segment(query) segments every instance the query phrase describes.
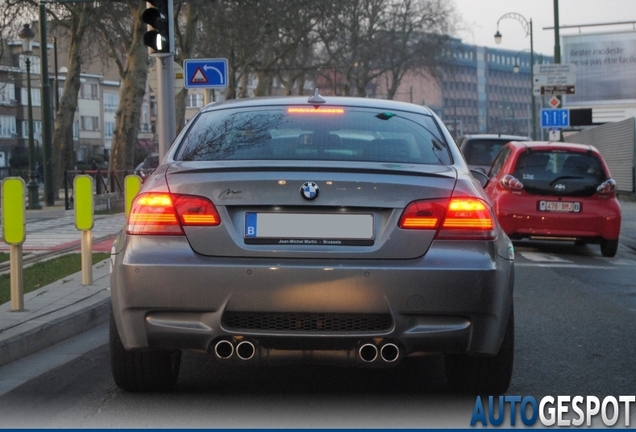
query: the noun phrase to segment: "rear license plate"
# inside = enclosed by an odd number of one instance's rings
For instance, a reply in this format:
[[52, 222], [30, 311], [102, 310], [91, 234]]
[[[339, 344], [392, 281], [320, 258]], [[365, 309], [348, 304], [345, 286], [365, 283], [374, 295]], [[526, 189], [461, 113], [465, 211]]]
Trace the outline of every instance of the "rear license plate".
[[539, 201], [539, 211], [558, 212], [573, 212], [577, 213], [581, 211], [581, 204], [578, 202], [573, 202], [551, 201]]
[[245, 216], [245, 225], [244, 240], [246, 244], [314, 245], [357, 246], [363, 246], [374, 245], [374, 223], [372, 214], [336, 214], [290, 213], [266, 213], [248, 212]]

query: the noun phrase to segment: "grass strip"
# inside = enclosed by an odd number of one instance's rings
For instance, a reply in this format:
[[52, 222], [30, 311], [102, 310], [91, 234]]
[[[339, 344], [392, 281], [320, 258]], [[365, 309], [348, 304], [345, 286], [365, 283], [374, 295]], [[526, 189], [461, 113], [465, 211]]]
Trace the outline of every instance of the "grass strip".
[[0, 252], [0, 263], [5, 262], [10, 260], [10, 254], [8, 253]]
[[[45, 261], [36, 263], [23, 269], [23, 286], [25, 294], [38, 289], [82, 270], [81, 263], [81, 254], [77, 253], [72, 253], [60, 257]], [[10, 273], [0, 275], [0, 304], [10, 301]], [[93, 265], [109, 257], [109, 253], [92, 253], [92, 257]]]

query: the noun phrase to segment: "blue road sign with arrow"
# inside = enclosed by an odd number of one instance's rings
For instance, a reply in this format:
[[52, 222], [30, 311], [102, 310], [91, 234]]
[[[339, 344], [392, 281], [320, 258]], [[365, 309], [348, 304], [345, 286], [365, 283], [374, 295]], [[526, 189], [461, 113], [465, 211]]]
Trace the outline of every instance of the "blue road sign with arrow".
[[570, 122], [569, 109], [541, 109], [541, 128], [565, 128], [570, 126]]
[[184, 61], [184, 75], [186, 88], [222, 88], [227, 87], [228, 73], [227, 59], [188, 59]]

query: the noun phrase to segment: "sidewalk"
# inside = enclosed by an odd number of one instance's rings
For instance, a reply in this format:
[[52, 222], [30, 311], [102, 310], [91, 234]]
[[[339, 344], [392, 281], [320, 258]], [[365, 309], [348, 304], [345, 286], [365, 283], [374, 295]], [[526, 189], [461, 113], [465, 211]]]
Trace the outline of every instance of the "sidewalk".
[[[86, 331], [108, 320], [110, 306], [109, 277], [109, 261], [105, 260], [93, 266], [93, 285], [82, 285], [82, 272], [77, 273], [32, 292], [24, 295], [24, 312], [10, 312], [10, 302], [0, 305], [0, 366], [4, 365]], [[26, 253], [35, 254], [72, 247], [79, 249], [81, 234], [75, 227], [74, 212], [65, 210], [63, 205], [36, 210], [27, 210], [26, 216], [27, 237], [22, 249]], [[112, 215], [96, 215], [93, 231], [93, 251], [109, 252], [115, 236], [125, 224], [125, 217], [122, 213]], [[8, 252], [9, 246], [0, 241], [0, 251]]]
[[[109, 261], [105, 260], [93, 266], [93, 284], [86, 286], [82, 285], [80, 272], [25, 295], [25, 312], [10, 312], [10, 303], [0, 304], [0, 366], [4, 365], [86, 331], [108, 320], [110, 310], [109, 271]], [[61, 207], [42, 210], [27, 211], [27, 237], [32, 253], [60, 248], [76, 242], [79, 246], [79, 232], [75, 230], [73, 212], [66, 211]], [[94, 237], [96, 232], [109, 239], [94, 243], [94, 250], [100, 245], [108, 252], [114, 236], [126, 222], [123, 214], [112, 215], [95, 216]], [[636, 201], [621, 200], [623, 217], [620, 240], [620, 245], [627, 247], [636, 253]]]

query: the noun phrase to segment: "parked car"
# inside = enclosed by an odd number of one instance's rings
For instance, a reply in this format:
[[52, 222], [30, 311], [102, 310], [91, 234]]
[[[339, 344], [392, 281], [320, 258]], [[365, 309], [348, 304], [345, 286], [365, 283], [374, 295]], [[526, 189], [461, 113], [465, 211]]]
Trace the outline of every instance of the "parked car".
[[578, 244], [600, 244], [602, 256], [613, 257], [617, 252], [621, 221], [621, 208], [616, 196], [616, 185], [602, 156], [594, 146], [568, 143], [540, 142], [510, 142], [500, 151], [489, 172], [490, 180], [485, 190], [493, 201], [496, 215], [507, 234], [513, 239], [529, 238], [534, 239], [573, 240]]
[[138, 175], [144, 179], [158, 167], [159, 163], [159, 153], [149, 153], [144, 160], [144, 161], [135, 168], [135, 174]]
[[529, 137], [511, 135], [495, 134], [476, 134], [474, 135], [463, 135], [458, 141], [461, 150], [471, 170], [478, 169], [485, 173], [487, 172], [496, 156], [504, 145], [511, 141], [530, 141]]
[[126, 228], [115, 241], [112, 254], [110, 350], [114, 380], [119, 387], [131, 391], [170, 390], [176, 384], [182, 350], [204, 351], [216, 361], [237, 364], [316, 363], [360, 367], [392, 367], [413, 356], [444, 353], [449, 384], [455, 390], [501, 394], [507, 390], [513, 366], [514, 336], [512, 244], [499, 225], [481, 184], [472, 176], [449, 132], [431, 109], [413, 104], [365, 98], [322, 97], [317, 92], [311, 97], [261, 98], [230, 100], [203, 108], [178, 136], [162, 164], [147, 178], [133, 203]]

